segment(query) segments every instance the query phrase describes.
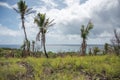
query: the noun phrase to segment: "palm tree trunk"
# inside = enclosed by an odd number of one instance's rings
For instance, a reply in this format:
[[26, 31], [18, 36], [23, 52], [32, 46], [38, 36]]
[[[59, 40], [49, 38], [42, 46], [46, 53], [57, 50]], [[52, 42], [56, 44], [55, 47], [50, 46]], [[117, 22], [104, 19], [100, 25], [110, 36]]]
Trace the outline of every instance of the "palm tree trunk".
[[34, 42], [32, 42], [32, 52], [34, 52], [34, 46], [35, 46]]
[[46, 51], [45, 40], [45, 34], [43, 34], [42, 36], [43, 40], [42, 38], [43, 42], [43, 46], [45, 55], [48, 59], [48, 55]]
[[25, 38], [26, 42], [27, 40], [28, 42], [27, 35], [25, 28], [24, 22], [24, 18], [22, 18], [22, 27], [24, 31]]
[[84, 56], [86, 53], [86, 43], [85, 39], [83, 39], [82, 46], [82, 55]]
[[28, 55], [27, 54], [26, 50], [28, 50], [28, 47], [26, 43], [27, 42], [28, 42], [27, 35], [25, 28], [24, 22], [24, 18], [23, 15], [21, 19], [22, 21], [22, 26], [24, 33], [26, 42], [25, 41], [25, 44], [27, 48], [27, 49], [24, 49], [22, 55], [24, 55], [24, 57]]

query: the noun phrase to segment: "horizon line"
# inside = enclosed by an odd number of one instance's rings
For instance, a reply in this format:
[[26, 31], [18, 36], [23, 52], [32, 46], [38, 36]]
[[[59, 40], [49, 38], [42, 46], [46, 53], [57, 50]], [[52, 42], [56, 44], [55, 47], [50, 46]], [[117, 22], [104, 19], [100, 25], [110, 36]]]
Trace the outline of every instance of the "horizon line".
[[[80, 45], [82, 44], [78, 44], [74, 43], [76, 44], [45, 44], [48, 45]], [[1, 45], [22, 45], [20, 44], [0, 44]], [[103, 44], [86, 44], [89, 45], [105, 45]]]

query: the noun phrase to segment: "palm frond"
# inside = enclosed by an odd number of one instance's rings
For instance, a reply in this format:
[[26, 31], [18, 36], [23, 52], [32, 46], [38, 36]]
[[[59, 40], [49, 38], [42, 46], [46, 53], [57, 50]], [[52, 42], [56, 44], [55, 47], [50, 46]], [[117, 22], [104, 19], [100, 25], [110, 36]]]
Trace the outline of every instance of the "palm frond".
[[49, 24], [53, 23], [54, 19], [50, 21]]
[[[34, 19], [34, 23], [36, 23], [39, 28], [40, 31], [39, 32], [37, 35], [36, 41], [37, 40], [38, 40], [40, 32], [42, 36], [44, 34], [47, 32], [47, 28], [55, 24], [56, 23], [51, 23], [55, 20], [54, 19], [50, 21], [48, 17], [46, 20], [46, 14], [44, 13], [45, 14], [38, 13], [36, 17]], [[42, 37], [41, 36], [41, 38], [42, 38]]]
[[93, 25], [91, 21], [89, 21], [86, 29], [88, 31], [92, 29], [93, 27]]
[[55, 25], [57, 23], [53, 23], [54, 19], [52, 20], [48, 23], [48, 27]]
[[38, 26], [39, 28], [40, 26], [40, 22], [38, 18], [36, 16], [34, 19], [34, 24], [35, 22]]
[[49, 25], [47, 26], [50, 27], [56, 24], [57, 23], [53, 23]]
[[19, 12], [22, 14], [25, 14], [25, 12], [27, 9], [28, 8], [25, 2], [26, 1], [20, 0], [17, 4]]
[[92, 29], [94, 25], [90, 22], [89, 21], [89, 25], [88, 30], [91, 30]]
[[33, 8], [30, 8], [26, 10], [25, 15], [29, 15], [29, 14], [37, 12], [34, 10], [31, 9]]
[[47, 27], [49, 23], [49, 18], [45, 20], [47, 21], [44, 22], [44, 27]]
[[82, 25], [81, 29], [81, 33], [85, 32], [84, 31], [84, 25]]
[[90, 31], [93, 27], [93, 25], [91, 21], [89, 21], [85, 30], [86, 34], [86, 37], [88, 35]]
[[46, 16], [46, 14], [40, 14], [40, 26], [43, 26], [45, 22]]
[[36, 13], [36, 11], [31, 11], [25, 14], [26, 15], [30, 15], [28, 14]]
[[30, 12], [31, 10], [32, 12], [32, 8], [28, 8], [27, 10], [26, 8], [26, 13]]
[[19, 10], [15, 9], [17, 8], [12, 8], [18, 13], [20, 13]]

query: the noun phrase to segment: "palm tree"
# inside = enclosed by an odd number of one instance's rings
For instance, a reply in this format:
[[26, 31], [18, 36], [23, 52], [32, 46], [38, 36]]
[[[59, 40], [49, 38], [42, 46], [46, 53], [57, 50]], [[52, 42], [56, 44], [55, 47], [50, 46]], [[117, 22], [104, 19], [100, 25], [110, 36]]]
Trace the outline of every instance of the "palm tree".
[[92, 25], [91, 21], [89, 21], [87, 26], [86, 29], [84, 25], [82, 25], [81, 30], [82, 43], [81, 49], [82, 47], [81, 51], [82, 49], [82, 55], [85, 55], [86, 51], [86, 49], [87, 45], [86, 40], [90, 31], [93, 27], [93, 23]]
[[[20, 14], [22, 23], [22, 27], [24, 31], [25, 38], [25, 42], [28, 43], [27, 33], [26, 33], [24, 21], [25, 21], [25, 15], [27, 15], [34, 12], [33, 10], [32, 12], [32, 8], [28, 8], [28, 7], [25, 2], [26, 1], [21, 0], [17, 3], [18, 9], [14, 8], [13, 8], [16, 12]], [[29, 48], [26, 43], [27, 49]]]
[[54, 25], [53, 21], [55, 20], [53, 19], [54, 20], [49, 20], [49, 18], [46, 19], [46, 14], [44, 14], [38, 13], [34, 20], [34, 21], [37, 25], [39, 27], [39, 31], [36, 37], [36, 40], [39, 41], [41, 40], [41, 46], [43, 46], [44, 52], [47, 58], [48, 58], [48, 54], [47, 54], [45, 45], [46, 37], [45, 37], [47, 30], [49, 27]]
[[24, 23], [25, 19], [25, 15], [27, 15], [31, 13], [33, 13], [32, 8], [28, 8], [28, 7], [25, 2], [26, 1], [21, 0], [17, 3], [18, 9], [14, 8], [13, 8], [16, 12], [20, 14], [22, 23], [22, 27], [24, 31], [25, 38], [26, 42], [28, 40], [27, 37], [27, 36]]

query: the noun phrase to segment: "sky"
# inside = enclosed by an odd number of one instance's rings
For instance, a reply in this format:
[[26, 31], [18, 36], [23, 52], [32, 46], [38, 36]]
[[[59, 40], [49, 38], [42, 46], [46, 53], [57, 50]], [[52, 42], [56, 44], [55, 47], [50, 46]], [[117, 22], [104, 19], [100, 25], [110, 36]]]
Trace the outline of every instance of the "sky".
[[[87, 43], [90, 44], [99, 44], [110, 43], [110, 39], [114, 38], [113, 37], [113, 30], [116, 29], [118, 30], [116, 31], [120, 31], [120, 0], [25, 0], [29, 8], [33, 8], [36, 12], [29, 15], [25, 16], [25, 25], [27, 34], [30, 41], [35, 40], [36, 40], [36, 34], [37, 34], [39, 29], [38, 28], [36, 24], [34, 24], [34, 17], [35, 17], [37, 13], [46, 13], [47, 18], [54, 19], [56, 19], [54, 21], [56, 24], [48, 29], [48, 31], [46, 35], [46, 43], [49, 44], [80, 44], [82, 43], [82, 39], [80, 36], [80, 29], [82, 25], [85, 25], [86, 26], [90, 19], [94, 25], [94, 28], [91, 30], [87, 39]], [[22, 44], [24, 39], [23, 28], [22, 30], [21, 24], [20, 15], [13, 10], [13, 8], [17, 8], [17, 2], [20, 0], [0, 0], [0, 44]]]

